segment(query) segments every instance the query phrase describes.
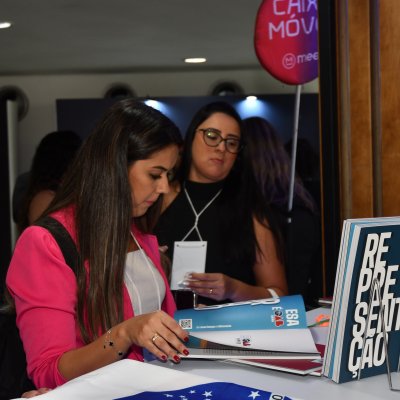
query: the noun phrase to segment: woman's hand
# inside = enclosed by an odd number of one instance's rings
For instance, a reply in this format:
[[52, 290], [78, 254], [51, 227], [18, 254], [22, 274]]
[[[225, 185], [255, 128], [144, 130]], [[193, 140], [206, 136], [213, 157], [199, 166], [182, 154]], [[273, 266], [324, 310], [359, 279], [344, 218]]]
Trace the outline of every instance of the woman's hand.
[[[196, 294], [218, 301], [230, 300], [235, 302], [267, 298], [272, 296], [267, 288], [272, 288], [280, 296], [287, 295], [286, 282], [281, 267], [274, 269], [270, 273], [263, 263], [255, 265], [255, 272], [257, 281], [256, 285], [251, 285], [230, 277], [224, 274], [218, 273], [192, 273], [186, 279], [184, 283], [187, 288], [192, 290]], [[285, 288], [282, 291], [281, 287]]]
[[185, 286], [190, 289], [195, 293], [199, 295], [219, 301], [227, 299], [234, 300], [235, 289], [240, 283], [239, 281], [221, 273], [191, 273], [185, 282]]
[[175, 362], [180, 362], [180, 354], [187, 355], [190, 353], [182, 342], [188, 341], [188, 333], [182, 329], [176, 321], [163, 311], [156, 311], [156, 312], [140, 315], [132, 318], [124, 322], [126, 334], [129, 338], [130, 342], [147, 349], [157, 357], [162, 360], [172, 359]]
[[60, 372], [67, 381], [72, 379], [121, 359], [122, 355], [127, 353], [133, 344], [146, 349], [160, 359], [165, 361], [169, 358], [175, 362], [180, 362], [180, 356], [190, 354], [183, 343], [188, 340], [188, 333], [182, 329], [175, 320], [162, 310], [150, 313], [136, 316], [122, 322], [110, 328], [107, 332], [97, 339], [87, 345], [64, 353], [59, 360], [58, 367]]

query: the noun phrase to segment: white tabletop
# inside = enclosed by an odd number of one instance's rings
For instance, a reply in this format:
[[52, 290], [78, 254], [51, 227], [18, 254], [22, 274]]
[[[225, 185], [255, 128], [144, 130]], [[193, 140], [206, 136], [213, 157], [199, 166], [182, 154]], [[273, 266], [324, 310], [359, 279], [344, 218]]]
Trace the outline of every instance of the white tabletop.
[[[325, 377], [303, 376], [242, 365], [235, 365], [224, 363], [219, 361], [201, 360], [191, 360], [187, 359], [176, 365], [170, 362], [166, 364], [162, 364], [157, 361], [151, 362], [158, 365], [164, 365], [165, 367], [223, 381], [233, 382], [242, 385], [279, 393], [298, 399], [311, 400], [352, 400], [356, 399], [369, 400], [379, 400], [383, 399], [392, 400], [400, 400], [400, 392], [394, 392], [389, 389], [388, 380], [386, 375], [380, 375], [342, 384], [337, 384]], [[400, 387], [400, 373], [391, 375], [395, 387]]]
[[340, 385], [321, 377], [301, 376], [247, 366], [233, 365], [217, 361], [195, 360], [184, 360], [178, 365], [156, 361], [146, 363], [123, 359], [70, 381], [49, 392], [38, 397], [38, 400], [69, 400], [73, 399], [88, 400], [109, 400], [128, 396], [137, 395], [141, 398], [142, 394], [148, 391], [160, 393], [159, 398], [164, 398], [166, 391], [187, 389], [198, 385], [207, 384], [213, 381], [230, 382], [249, 387], [287, 396], [297, 400], [379, 400], [383, 399], [390, 400], [400, 400], [400, 393], [389, 391], [386, 376], [382, 375]]

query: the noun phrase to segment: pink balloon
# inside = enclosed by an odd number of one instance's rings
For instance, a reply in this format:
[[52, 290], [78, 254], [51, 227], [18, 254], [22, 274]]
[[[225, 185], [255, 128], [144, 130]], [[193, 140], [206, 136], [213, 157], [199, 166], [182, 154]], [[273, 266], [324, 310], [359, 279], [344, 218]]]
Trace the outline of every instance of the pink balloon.
[[317, 0], [264, 0], [260, 6], [257, 14], [254, 41], [256, 54], [262, 66], [272, 75], [284, 83], [297, 85], [311, 81], [318, 76], [318, 27]]

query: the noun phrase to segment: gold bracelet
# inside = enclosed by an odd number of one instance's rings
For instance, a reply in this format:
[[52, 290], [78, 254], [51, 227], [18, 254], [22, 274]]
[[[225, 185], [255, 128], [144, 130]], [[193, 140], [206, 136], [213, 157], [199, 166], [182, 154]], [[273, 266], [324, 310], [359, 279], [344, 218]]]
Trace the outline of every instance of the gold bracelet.
[[[111, 329], [110, 329], [106, 332], [105, 337], [103, 348], [106, 349], [109, 347], [114, 348], [115, 344], [114, 342], [111, 338]], [[122, 357], [124, 356], [124, 352], [120, 350], [115, 349], [116, 353], [119, 356], [117, 357]]]

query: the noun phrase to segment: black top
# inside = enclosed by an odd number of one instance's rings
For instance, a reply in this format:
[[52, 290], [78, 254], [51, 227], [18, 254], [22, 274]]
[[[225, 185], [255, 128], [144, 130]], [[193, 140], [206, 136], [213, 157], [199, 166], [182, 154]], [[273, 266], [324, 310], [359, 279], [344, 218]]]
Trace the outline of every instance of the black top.
[[[186, 188], [195, 209], [198, 214], [205, 206], [223, 187], [224, 182], [208, 183], [199, 183], [187, 181], [179, 194], [166, 210], [162, 214], [156, 226], [154, 231], [157, 236], [159, 244], [168, 246], [167, 254], [172, 260], [175, 241], [181, 241], [195, 224], [195, 216], [183, 189]], [[198, 227], [203, 241], [207, 241], [206, 272], [215, 272], [222, 273], [252, 285], [255, 285], [255, 277], [251, 266], [247, 265], [239, 265], [231, 260], [228, 254], [224, 254], [225, 252], [222, 245], [224, 238], [221, 214], [224, 207], [222, 197], [220, 194], [206, 209], [199, 218]], [[184, 240], [189, 241], [196, 241], [201, 240], [194, 229], [189, 236]], [[215, 303], [211, 300], [200, 299], [202, 303], [209, 304]]]
[[321, 258], [321, 229], [319, 216], [315, 214], [305, 207], [295, 201], [290, 216], [292, 221], [288, 223], [288, 212], [276, 206], [271, 207], [277, 220], [279, 228], [283, 237], [286, 272], [289, 294], [301, 294], [307, 305], [315, 305], [317, 298], [321, 296], [322, 281]]

